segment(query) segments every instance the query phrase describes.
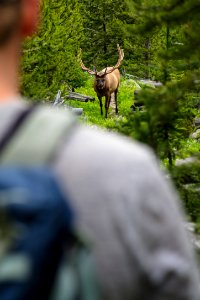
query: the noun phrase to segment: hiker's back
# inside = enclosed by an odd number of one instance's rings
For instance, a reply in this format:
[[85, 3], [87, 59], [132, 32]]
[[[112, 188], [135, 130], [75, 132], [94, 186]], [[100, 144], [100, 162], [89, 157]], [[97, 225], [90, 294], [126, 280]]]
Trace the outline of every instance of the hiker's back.
[[[55, 163], [55, 168], [64, 190], [70, 193], [73, 200], [73, 204], [80, 217], [77, 221], [79, 226], [92, 242], [97, 269], [97, 273], [104, 299], [112, 299], [116, 300], [127, 299], [197, 299], [199, 293], [197, 268], [195, 264], [194, 254], [184, 227], [182, 211], [179, 205], [175, 191], [166, 181], [158, 168], [157, 162], [151, 152], [144, 145], [131, 141], [124, 137], [94, 129], [84, 127], [76, 130], [68, 142], [64, 145]], [[174, 274], [172, 285], [168, 285], [169, 274]], [[183, 286], [184, 281], [184, 296], [179, 286]], [[157, 274], [163, 278], [159, 283]], [[178, 264], [172, 263], [172, 259], [178, 262]]]
[[[48, 108], [37, 108], [34, 112], [30, 109], [23, 110], [9, 127], [0, 142], [0, 225], [1, 231], [0, 240], [1, 244], [0, 259], [0, 300], [21, 300], [30, 299], [52, 300], [69, 299], [96, 300], [98, 295], [92, 261], [89, 249], [77, 233], [74, 222], [70, 199], [63, 195], [51, 166], [51, 160], [64, 133], [67, 138], [67, 132], [72, 125], [69, 120], [64, 122], [63, 113], [56, 111], [60, 118], [56, 118], [55, 114]], [[51, 142], [42, 144], [34, 143], [40, 141], [40, 135], [44, 138], [49, 129], [48, 122], [53, 125], [51, 133]], [[37, 134], [38, 122], [42, 122], [43, 126]]]
[[[154, 299], [198, 299], [198, 277], [194, 257], [185, 232], [182, 226], [182, 217], [173, 192], [161, 175], [150, 152], [142, 146], [112, 134], [103, 133], [98, 130], [84, 127], [74, 126], [70, 134], [66, 136], [60, 144], [54, 156], [52, 167], [65, 195], [69, 195], [77, 216], [76, 223], [78, 228], [91, 242], [100, 290], [103, 299], [115, 300], [128, 299], [144, 299], [148, 297]], [[174, 273], [172, 280], [173, 285], [168, 285], [168, 275]], [[184, 282], [184, 295], [180, 288]], [[156, 274], [160, 274], [158, 278]]]

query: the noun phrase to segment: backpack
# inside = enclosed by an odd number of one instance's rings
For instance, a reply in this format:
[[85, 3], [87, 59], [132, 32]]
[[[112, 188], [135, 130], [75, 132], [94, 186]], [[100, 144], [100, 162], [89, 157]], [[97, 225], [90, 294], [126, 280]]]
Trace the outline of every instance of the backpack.
[[74, 118], [66, 111], [54, 110], [47, 107], [32, 107], [22, 112], [8, 130], [6, 134], [0, 142], [0, 300], [97, 300], [99, 296], [95, 276], [93, 261], [89, 247], [76, 231], [74, 224], [76, 217], [69, 199], [62, 192], [51, 167], [51, 162], [55, 155], [56, 150], [61, 144], [63, 139], [70, 135], [75, 125]]

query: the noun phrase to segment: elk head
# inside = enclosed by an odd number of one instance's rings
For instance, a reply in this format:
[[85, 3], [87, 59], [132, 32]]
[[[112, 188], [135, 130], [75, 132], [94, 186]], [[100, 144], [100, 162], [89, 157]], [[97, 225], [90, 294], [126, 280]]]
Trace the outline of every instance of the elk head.
[[95, 77], [95, 86], [98, 91], [99, 89], [99, 92], [103, 91], [105, 88], [106, 81], [106, 77], [107, 73], [106, 74], [107, 69], [106, 67], [105, 72], [104, 71], [102, 75], [101, 72], [96, 72]]
[[80, 48], [79, 58], [80, 64], [83, 71], [87, 72], [92, 75], [100, 77], [103, 77], [108, 74], [113, 72], [114, 70], [119, 68], [124, 57], [124, 54], [123, 49], [120, 48], [118, 44], [117, 46], [119, 57], [116, 65], [112, 67], [108, 67], [104, 69], [99, 72], [96, 70], [91, 70], [84, 65], [82, 60], [81, 58], [81, 54], [82, 50]]
[[81, 57], [81, 52], [80, 50], [79, 59], [82, 70], [90, 74], [91, 75], [95, 76], [94, 85], [94, 89], [97, 94], [100, 104], [101, 111], [101, 115], [103, 114], [102, 109], [102, 98], [104, 95], [106, 99], [105, 103], [106, 115], [107, 118], [107, 114], [110, 103], [111, 95], [113, 93], [115, 94], [116, 112], [117, 113], [118, 112], [117, 105], [117, 94], [120, 78], [120, 74], [118, 68], [119, 68], [124, 57], [124, 54], [123, 49], [121, 49], [118, 44], [117, 46], [119, 58], [115, 66], [109, 67], [104, 68], [104, 69], [98, 72], [97, 70], [91, 70], [84, 65], [82, 60]]

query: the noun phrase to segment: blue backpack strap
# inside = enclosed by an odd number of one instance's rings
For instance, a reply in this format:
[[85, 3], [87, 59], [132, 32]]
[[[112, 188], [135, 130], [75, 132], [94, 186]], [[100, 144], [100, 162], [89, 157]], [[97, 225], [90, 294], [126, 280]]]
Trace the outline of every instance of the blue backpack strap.
[[3, 149], [0, 156], [0, 164], [28, 165], [43, 164], [51, 162], [56, 154], [56, 149], [61, 145], [63, 141], [67, 140], [76, 124], [76, 119], [71, 113], [66, 110], [58, 109], [53, 109], [47, 106], [38, 105], [27, 118], [24, 118], [22, 123], [15, 132], [11, 139], [9, 139]]
[[36, 105], [32, 105], [27, 109], [23, 110], [17, 117], [16, 119], [7, 130], [6, 134], [1, 138], [0, 143], [0, 151], [2, 152], [9, 142], [14, 135], [15, 133], [23, 123], [25, 120], [33, 111], [36, 107]]

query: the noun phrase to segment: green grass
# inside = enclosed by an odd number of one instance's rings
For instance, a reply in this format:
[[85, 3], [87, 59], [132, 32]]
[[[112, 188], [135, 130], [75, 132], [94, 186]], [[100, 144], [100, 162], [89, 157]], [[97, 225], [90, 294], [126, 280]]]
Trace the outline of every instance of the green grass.
[[182, 141], [180, 150], [179, 150], [177, 154], [177, 158], [185, 158], [189, 156], [193, 156], [195, 154], [200, 152], [200, 142], [194, 139], [190, 138], [189, 138], [184, 141]]
[[[99, 101], [93, 88], [93, 78], [89, 78], [85, 86], [75, 90], [77, 92], [86, 95], [90, 96], [95, 97], [95, 101], [86, 103], [78, 101], [72, 100], [67, 100], [65, 103], [70, 106], [79, 108], [83, 108], [83, 114], [81, 120], [85, 123], [90, 125], [94, 125], [105, 128], [113, 128], [118, 120], [124, 118], [130, 110], [130, 107], [133, 103], [133, 98], [135, 86], [134, 84], [129, 82], [122, 79], [119, 89], [118, 96], [118, 103], [119, 115], [117, 116], [113, 115], [110, 108], [109, 110], [109, 114], [107, 119], [103, 116], [100, 115], [100, 110]], [[103, 97], [103, 106], [105, 102], [105, 100]], [[105, 110], [104, 113], [105, 116]]]
[[[134, 101], [134, 90], [141, 88], [134, 80], [130, 79], [126, 79], [122, 78], [121, 81], [118, 94], [118, 103], [119, 115], [115, 116], [111, 111], [111, 107], [109, 110], [109, 114], [107, 119], [103, 116], [100, 115], [100, 110], [99, 101], [93, 88], [93, 84], [94, 78], [88, 76], [88, 80], [85, 86], [80, 88], [76, 89], [76, 92], [86, 95], [90, 96], [95, 97], [95, 102], [83, 102], [71, 100], [67, 100], [65, 103], [72, 107], [83, 108], [83, 114], [80, 119], [80, 121], [87, 125], [93, 125], [111, 130], [117, 130], [116, 125], [119, 121], [126, 121], [130, 108]], [[176, 154], [177, 158], [184, 158], [192, 155], [196, 153], [200, 152], [200, 143], [197, 141], [190, 138], [180, 142], [180, 146]], [[105, 99], [103, 97], [103, 103], [105, 103]], [[166, 163], [163, 161], [164, 165]]]

